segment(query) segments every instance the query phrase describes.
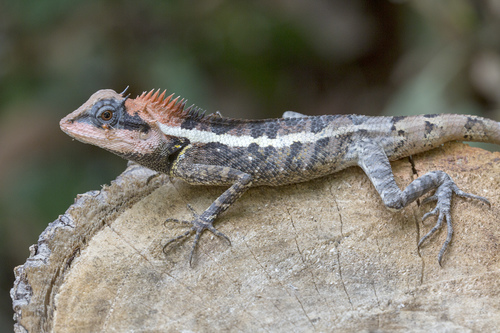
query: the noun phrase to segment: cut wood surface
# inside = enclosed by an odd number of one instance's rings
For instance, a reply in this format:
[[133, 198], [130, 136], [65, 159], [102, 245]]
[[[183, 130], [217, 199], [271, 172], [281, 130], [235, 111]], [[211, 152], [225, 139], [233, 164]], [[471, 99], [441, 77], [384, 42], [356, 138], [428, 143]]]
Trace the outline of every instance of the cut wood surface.
[[207, 232], [203, 234], [190, 267], [188, 261], [193, 237], [171, 246], [165, 255], [162, 250], [164, 243], [187, 230], [185, 225], [163, 222], [169, 217], [187, 220], [192, 218], [187, 203], [201, 213], [225, 188], [192, 186], [163, 175], [151, 178], [154, 172], [133, 164], [108, 187], [79, 196], [66, 213], [47, 227], [24, 265], [16, 268], [16, 281], [12, 292], [17, 332], [76, 332], [255, 331], [286, 332], [315, 331], [357, 332], [362, 331], [432, 331], [436, 332], [495, 331], [500, 325], [500, 154], [455, 143], [413, 157], [414, 169], [408, 158], [392, 163], [397, 183], [402, 189], [415, 178], [435, 169], [448, 172], [462, 190], [487, 197], [491, 202], [492, 208], [478, 201], [454, 198], [452, 207], [455, 235], [440, 268], [436, 257], [446, 236], [445, 228], [418, 250], [417, 242], [435, 223], [434, 217], [421, 224], [421, 218], [434, 204], [419, 205], [415, 203], [397, 213], [387, 210], [370, 182], [360, 168], [351, 168], [324, 178], [289, 186], [252, 188], [218, 220], [216, 226], [231, 239], [233, 246]]

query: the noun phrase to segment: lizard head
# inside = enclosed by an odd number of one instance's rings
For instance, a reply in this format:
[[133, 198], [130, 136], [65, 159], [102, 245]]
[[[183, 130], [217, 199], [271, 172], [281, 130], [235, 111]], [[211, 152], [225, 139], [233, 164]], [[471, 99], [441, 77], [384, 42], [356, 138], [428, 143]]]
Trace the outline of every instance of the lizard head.
[[131, 99], [109, 89], [98, 91], [91, 96], [88, 101], [60, 121], [60, 127], [68, 135], [82, 142], [92, 144], [103, 148], [129, 160], [132, 160], [158, 171], [164, 171], [168, 166], [168, 156], [180, 149], [186, 144], [182, 139], [168, 136], [162, 133], [157, 124], [157, 120], [151, 114], [148, 108], [153, 96]]

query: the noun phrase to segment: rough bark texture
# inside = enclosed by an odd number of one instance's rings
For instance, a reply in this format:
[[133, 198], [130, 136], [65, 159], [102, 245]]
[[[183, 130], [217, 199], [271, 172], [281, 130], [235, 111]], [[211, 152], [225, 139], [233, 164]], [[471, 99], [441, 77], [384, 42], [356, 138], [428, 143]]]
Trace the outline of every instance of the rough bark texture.
[[184, 231], [186, 226], [162, 222], [168, 217], [191, 219], [188, 203], [201, 213], [224, 189], [215, 187], [194, 187], [161, 175], [146, 182], [152, 172], [136, 165], [130, 166], [116, 181], [101, 190], [81, 195], [65, 214], [47, 227], [25, 264], [16, 268], [16, 282], [12, 290], [17, 332], [186, 331], [392, 331], [492, 331], [500, 327], [500, 153], [493, 153], [459, 144], [450, 144], [413, 158], [415, 170], [407, 158], [393, 163], [397, 182], [403, 188], [417, 176], [432, 170], [447, 171], [462, 190], [488, 197], [493, 208], [475, 201], [455, 199], [452, 206], [455, 236], [440, 268], [436, 257], [447, 233], [441, 231], [418, 251], [416, 245], [420, 237], [433, 226], [434, 218], [422, 226], [420, 219], [431, 207], [431, 203], [420, 208], [416, 203], [397, 213], [389, 212], [360, 168], [354, 168], [311, 182], [275, 188], [265, 187], [250, 189], [218, 222], [218, 228], [232, 239], [232, 246], [208, 233], [202, 237], [191, 268], [188, 261], [192, 238], [171, 248], [166, 256], [162, 251], [162, 244]]

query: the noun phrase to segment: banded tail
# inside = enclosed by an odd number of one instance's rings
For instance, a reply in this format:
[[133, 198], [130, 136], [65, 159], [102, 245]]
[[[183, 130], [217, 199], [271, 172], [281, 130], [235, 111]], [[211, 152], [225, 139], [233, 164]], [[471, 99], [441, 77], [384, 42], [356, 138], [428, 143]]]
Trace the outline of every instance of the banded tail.
[[453, 141], [476, 142], [480, 142], [491, 143], [500, 145], [500, 123], [493, 120], [477, 116], [453, 114], [434, 114], [430, 115], [425, 115], [393, 118], [393, 134], [396, 138], [401, 132], [407, 140], [408, 146], [399, 149], [396, 146], [392, 153], [389, 153], [391, 161], [412, 154], [429, 150], [447, 142]]

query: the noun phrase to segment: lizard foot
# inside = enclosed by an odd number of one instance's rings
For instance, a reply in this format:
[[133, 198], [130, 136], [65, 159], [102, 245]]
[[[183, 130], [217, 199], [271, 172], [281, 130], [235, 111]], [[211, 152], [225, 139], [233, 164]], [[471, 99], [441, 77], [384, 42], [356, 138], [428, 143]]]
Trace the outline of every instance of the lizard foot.
[[424, 199], [421, 204], [424, 204], [430, 202], [437, 201], [436, 207], [422, 217], [422, 222], [426, 220], [428, 217], [438, 215], [437, 222], [433, 228], [419, 240], [418, 247], [420, 248], [424, 241], [431, 237], [435, 232], [441, 228], [444, 220], [446, 220], [447, 228], [447, 237], [438, 255], [438, 262], [440, 266], [444, 254], [452, 238], [453, 232], [450, 210], [452, 195], [455, 194], [460, 197], [473, 199], [481, 201], [491, 207], [490, 203], [486, 198], [461, 191], [453, 181], [450, 178], [449, 180], [440, 185], [434, 194]]
[[195, 233], [195, 236], [189, 258], [189, 263], [192, 268], [192, 261], [193, 255], [202, 233], [206, 230], [210, 231], [217, 236], [223, 238], [231, 245], [230, 239], [224, 234], [219, 231], [213, 226], [214, 218], [206, 217], [204, 212], [200, 215], [195, 212], [191, 205], [187, 205], [191, 211], [193, 215], [194, 219], [190, 221], [182, 220], [171, 218], [166, 219], [164, 223], [171, 222], [181, 223], [191, 225], [191, 228], [182, 234], [167, 241], [163, 248], [163, 251], [166, 255], [166, 250], [169, 245], [175, 241], [180, 240], [189, 236], [193, 233]]

